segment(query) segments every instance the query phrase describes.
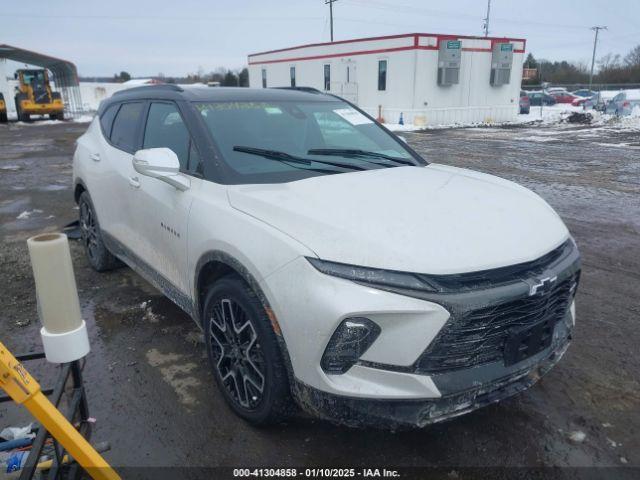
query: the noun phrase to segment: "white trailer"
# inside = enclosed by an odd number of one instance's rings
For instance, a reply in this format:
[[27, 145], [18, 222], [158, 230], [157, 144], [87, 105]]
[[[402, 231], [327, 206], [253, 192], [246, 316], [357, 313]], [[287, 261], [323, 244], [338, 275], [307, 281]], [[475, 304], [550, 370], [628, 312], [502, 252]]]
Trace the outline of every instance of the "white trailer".
[[401, 113], [406, 124], [427, 125], [508, 122], [514, 120], [519, 110], [519, 97], [526, 40], [522, 39], [417, 33], [358, 39], [300, 46], [248, 55], [250, 86], [255, 88], [280, 87], [310, 87], [338, 95], [354, 103], [371, 115], [388, 123], [399, 123]]

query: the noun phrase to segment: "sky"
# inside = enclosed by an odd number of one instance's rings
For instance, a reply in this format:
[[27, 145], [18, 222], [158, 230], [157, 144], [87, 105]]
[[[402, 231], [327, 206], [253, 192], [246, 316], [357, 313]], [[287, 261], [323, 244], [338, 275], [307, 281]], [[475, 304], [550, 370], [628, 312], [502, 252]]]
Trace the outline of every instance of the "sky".
[[[247, 54], [303, 44], [329, 41], [329, 9], [324, 0], [183, 0], [170, 2], [142, 0], [31, 0], [27, 2], [3, 2], [0, 6], [0, 43], [6, 43], [63, 58], [75, 62], [81, 76], [110, 76], [123, 70], [135, 77], [163, 74], [173, 76], [225, 67], [235, 69], [245, 66]], [[491, 0], [490, 35], [527, 38], [527, 50], [539, 58], [590, 63], [594, 33], [589, 27], [604, 24], [609, 29], [601, 32], [597, 57], [610, 52], [624, 55], [635, 45], [640, 44], [640, 0]], [[334, 36], [336, 40], [414, 32], [481, 35], [488, 0], [337, 0], [334, 4]]]

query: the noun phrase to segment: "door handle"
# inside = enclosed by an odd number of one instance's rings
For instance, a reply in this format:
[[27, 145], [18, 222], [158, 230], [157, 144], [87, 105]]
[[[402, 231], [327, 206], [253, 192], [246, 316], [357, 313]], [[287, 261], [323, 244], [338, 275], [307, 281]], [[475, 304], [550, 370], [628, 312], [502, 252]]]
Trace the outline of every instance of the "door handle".
[[130, 177], [129, 179], [129, 183], [132, 187], [136, 188], [140, 188], [140, 186], [139, 177]]
[[92, 160], [96, 162], [99, 162], [100, 160], [100, 155], [97, 153], [93, 153], [89, 155], [91, 159]]

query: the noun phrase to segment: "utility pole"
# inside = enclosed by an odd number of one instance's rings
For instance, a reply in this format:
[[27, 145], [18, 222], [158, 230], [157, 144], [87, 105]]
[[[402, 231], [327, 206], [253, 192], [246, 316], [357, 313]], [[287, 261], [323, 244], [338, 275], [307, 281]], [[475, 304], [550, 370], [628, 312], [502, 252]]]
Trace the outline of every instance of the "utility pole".
[[335, 41], [334, 40], [333, 29], [333, 9], [332, 7], [334, 2], [338, 1], [336, 0], [325, 0], [325, 5], [328, 4], [330, 9], [330, 34], [331, 42]]
[[541, 93], [541, 97], [540, 114], [541, 120], [543, 117], [544, 95], [545, 95], [544, 88], [543, 83], [544, 85], [543, 78], [543, 60], [541, 59], [539, 63], [539, 73], [540, 79]]
[[487, 11], [486, 16], [483, 20], [483, 22], [484, 36], [487, 37], [489, 33], [489, 24], [490, 16], [491, 0], [487, 0]]
[[594, 45], [593, 48], [592, 61], [589, 82], [589, 89], [591, 92], [592, 86], [592, 82], [593, 78], [594, 68], [596, 52], [599, 30], [607, 30], [607, 26], [595, 26], [590, 29], [595, 31]]

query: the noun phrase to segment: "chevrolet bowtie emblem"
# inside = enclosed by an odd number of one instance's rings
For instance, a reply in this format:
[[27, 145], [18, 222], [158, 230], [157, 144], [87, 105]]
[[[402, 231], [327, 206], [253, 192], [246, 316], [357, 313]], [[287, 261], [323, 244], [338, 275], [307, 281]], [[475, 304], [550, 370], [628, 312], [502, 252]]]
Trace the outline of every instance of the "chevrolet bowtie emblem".
[[534, 284], [530, 286], [529, 296], [532, 296], [537, 294], [541, 294], [548, 293], [557, 279], [557, 275], [553, 277], [547, 277], [539, 280]]

